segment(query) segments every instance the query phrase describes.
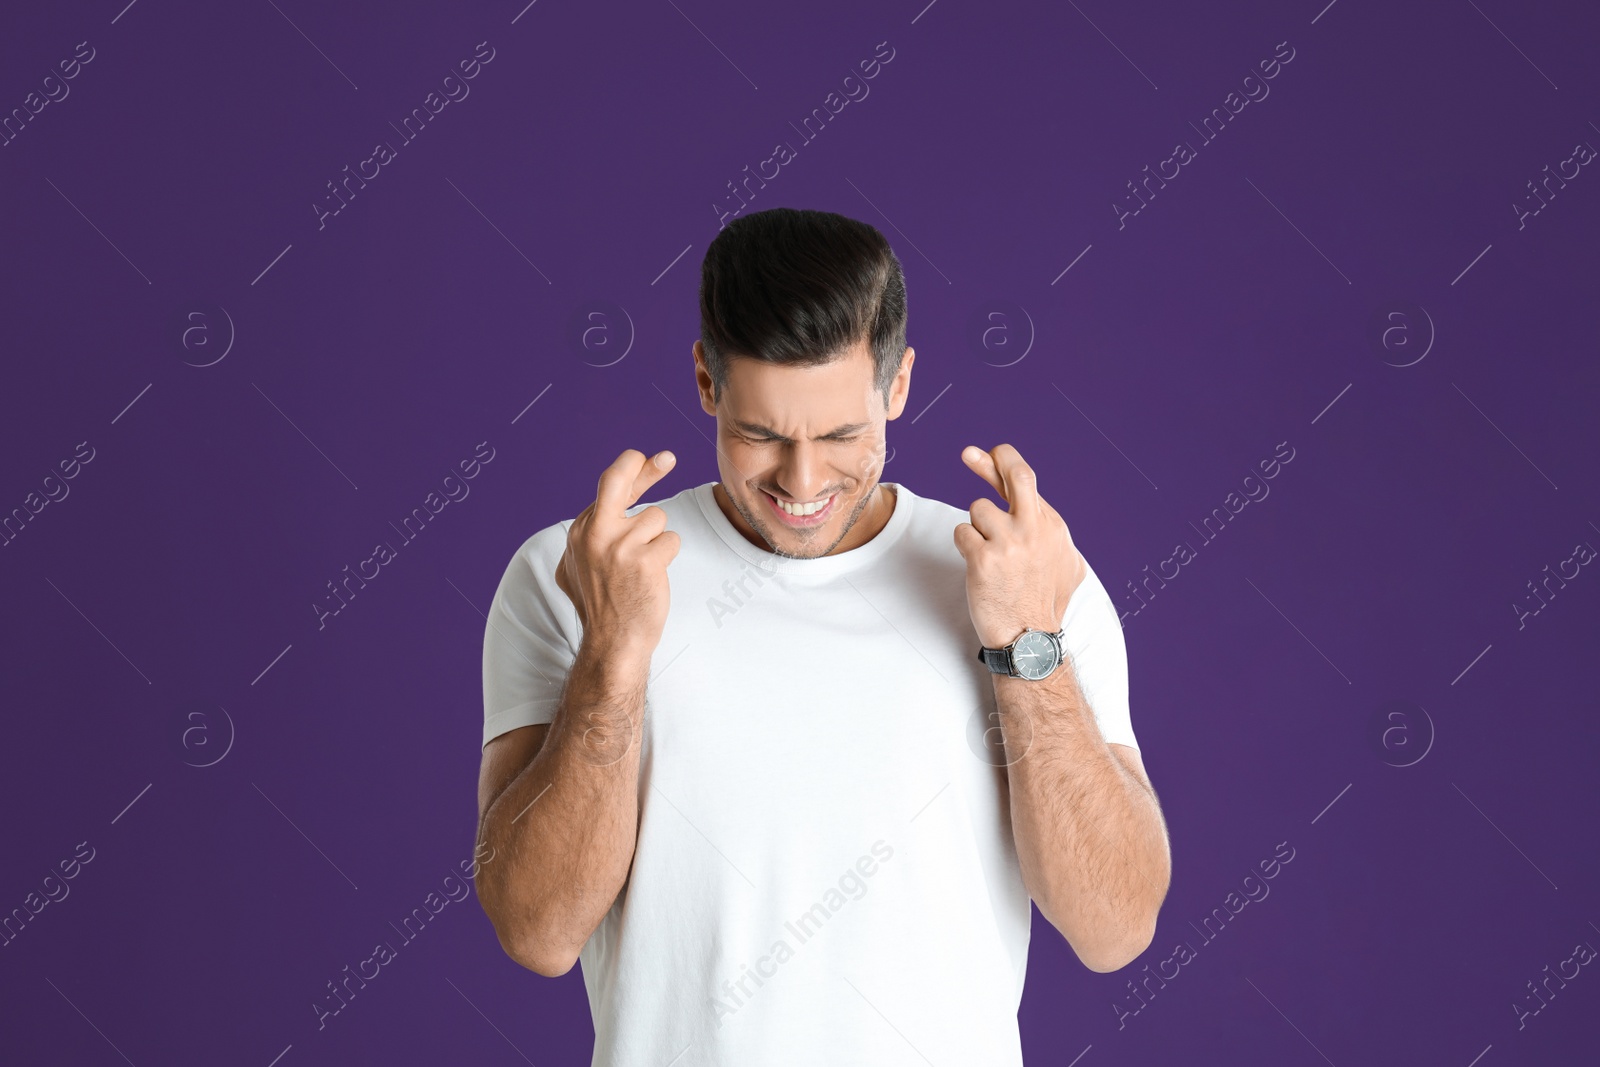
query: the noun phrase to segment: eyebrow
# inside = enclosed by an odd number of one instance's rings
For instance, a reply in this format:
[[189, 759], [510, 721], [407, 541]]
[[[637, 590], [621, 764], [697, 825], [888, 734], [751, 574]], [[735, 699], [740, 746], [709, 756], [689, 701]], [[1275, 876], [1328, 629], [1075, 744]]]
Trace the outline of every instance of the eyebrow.
[[[730, 421], [733, 426], [743, 432], [753, 435], [765, 436], [780, 441], [788, 441], [789, 439], [764, 426], [734, 419]], [[866, 422], [843, 425], [814, 439], [824, 440], [848, 436], [870, 428], [873, 424]]]

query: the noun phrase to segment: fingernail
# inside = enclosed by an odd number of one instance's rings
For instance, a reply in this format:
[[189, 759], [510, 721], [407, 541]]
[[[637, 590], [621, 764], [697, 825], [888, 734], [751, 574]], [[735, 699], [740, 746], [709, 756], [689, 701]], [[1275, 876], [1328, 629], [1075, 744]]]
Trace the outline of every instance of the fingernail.
[[658, 455], [657, 460], [658, 465], [664, 468], [672, 466], [675, 462], [675, 455], [670, 451], [663, 451]]

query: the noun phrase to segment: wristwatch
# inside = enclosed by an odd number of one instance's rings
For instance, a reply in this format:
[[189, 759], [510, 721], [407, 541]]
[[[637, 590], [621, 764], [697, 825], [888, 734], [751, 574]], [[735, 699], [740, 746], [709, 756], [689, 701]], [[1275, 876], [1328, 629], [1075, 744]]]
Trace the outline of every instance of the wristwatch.
[[1044, 679], [1056, 670], [1064, 658], [1062, 641], [1064, 630], [1054, 633], [1028, 628], [1010, 645], [998, 649], [981, 647], [977, 657], [991, 672], [1032, 681]]

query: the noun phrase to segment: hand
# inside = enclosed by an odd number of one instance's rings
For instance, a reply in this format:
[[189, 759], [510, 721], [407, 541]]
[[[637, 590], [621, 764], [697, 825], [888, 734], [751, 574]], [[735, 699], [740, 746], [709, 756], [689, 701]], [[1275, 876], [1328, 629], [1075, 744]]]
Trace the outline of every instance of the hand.
[[974, 501], [969, 510], [971, 521], [958, 524], [954, 532], [955, 543], [966, 562], [969, 612], [982, 645], [994, 648], [1006, 646], [1028, 628], [1057, 632], [1071, 597], [1086, 575], [1087, 565], [1075, 547], [1063, 518], [1038, 494], [1036, 476], [1013, 446], [1003, 443], [988, 453], [972, 445], [962, 451], [962, 460], [995, 489], [1010, 509], [1005, 512], [985, 496]]
[[668, 564], [675, 558], [681, 545], [679, 533], [666, 530], [666, 513], [659, 506], [650, 506], [629, 517], [625, 512], [676, 463], [671, 451], [663, 451], [648, 459], [642, 452], [629, 448], [600, 475], [596, 500], [570, 524], [565, 550], [556, 569], [556, 582], [572, 602], [584, 629], [584, 642], [598, 641], [611, 653], [648, 659], [660, 641], [669, 609]]

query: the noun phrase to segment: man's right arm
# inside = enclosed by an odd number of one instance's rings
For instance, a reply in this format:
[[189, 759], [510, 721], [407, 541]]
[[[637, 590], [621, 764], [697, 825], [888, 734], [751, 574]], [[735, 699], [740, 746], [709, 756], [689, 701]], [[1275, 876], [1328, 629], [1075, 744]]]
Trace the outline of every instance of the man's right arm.
[[503, 733], [484, 748], [480, 775], [478, 852], [493, 858], [479, 868], [478, 896], [507, 954], [529, 969], [551, 978], [567, 972], [614, 902], [628, 876], [636, 841], [639, 753], [635, 744], [641, 731], [648, 664], [592, 649], [587, 643], [578, 651], [553, 722]]
[[676, 463], [670, 451], [651, 457], [629, 448], [600, 477], [596, 500], [568, 526], [566, 547], [555, 569], [555, 582], [573, 605], [582, 633], [551, 723], [503, 732], [484, 746], [480, 769], [477, 855], [488, 853], [477, 874], [478, 897], [506, 953], [529, 969], [552, 978], [567, 972], [616, 899], [629, 874], [637, 834], [639, 753], [649, 665], [668, 616], [670, 591], [667, 568], [681, 546], [678, 533], [666, 529], [666, 511], [651, 505], [630, 516], [626, 511]]

